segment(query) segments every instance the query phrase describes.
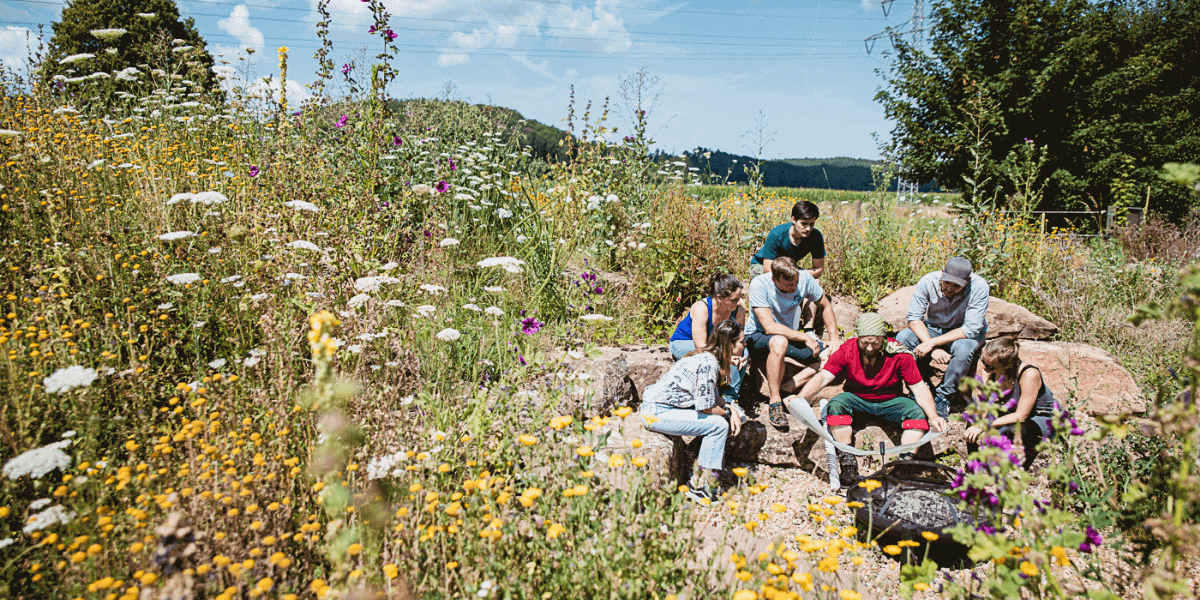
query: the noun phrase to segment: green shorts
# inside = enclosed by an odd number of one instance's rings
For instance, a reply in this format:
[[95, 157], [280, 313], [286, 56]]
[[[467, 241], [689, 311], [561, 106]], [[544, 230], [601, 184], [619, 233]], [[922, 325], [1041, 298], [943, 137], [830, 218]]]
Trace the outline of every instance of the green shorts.
[[886, 421], [898, 424], [904, 429], [912, 429], [929, 430], [929, 426], [925, 413], [913, 399], [901, 395], [889, 400], [877, 401], [865, 400], [851, 393], [843, 392], [834, 397], [827, 406], [827, 422], [828, 426], [851, 425], [855, 414], [870, 415]]

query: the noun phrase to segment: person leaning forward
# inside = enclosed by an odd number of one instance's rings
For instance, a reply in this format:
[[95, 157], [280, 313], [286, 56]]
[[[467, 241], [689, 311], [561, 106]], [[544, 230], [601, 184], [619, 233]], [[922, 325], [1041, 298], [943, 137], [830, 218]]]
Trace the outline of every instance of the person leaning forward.
[[751, 272], [755, 274], [771, 273], [774, 261], [782, 257], [789, 257], [798, 264], [806, 256], [812, 256], [812, 268], [807, 271], [815, 279], [819, 279], [823, 273], [826, 254], [822, 233], [814, 227], [820, 213], [818, 206], [810, 201], [802, 200], [794, 204], [791, 210], [792, 222], [779, 225], [770, 230], [762, 247], [751, 257]]
[[[945, 431], [948, 425], [945, 419], [937, 415], [931, 391], [921, 376], [914, 357], [905, 347], [886, 337], [886, 321], [876, 313], [864, 313], [856, 323], [856, 337], [841, 345], [829, 358], [820, 372], [810, 380], [792, 402], [807, 402], [837, 377], [845, 377], [843, 392], [835, 396], [827, 406], [827, 423], [835, 440], [844, 445], [852, 445], [852, 426], [854, 417], [868, 415], [900, 425], [903, 429], [902, 444], [915, 444], [931, 426], [936, 431]], [[859, 478], [857, 460], [853, 455], [838, 451], [838, 460], [842, 480], [850, 486]], [[904, 396], [902, 384], [907, 384], [915, 399]]]
[[[769, 415], [772, 426], [783, 427], [787, 426], [787, 413], [782, 403], [781, 391], [792, 391], [807, 382], [815, 373], [823, 345], [814, 335], [803, 331], [799, 323], [801, 301], [807, 299], [822, 309], [830, 344], [835, 346], [840, 343], [837, 324], [831, 301], [819, 284], [807, 271], [799, 269], [791, 257], [781, 257], [773, 261], [771, 272], [755, 277], [749, 285], [749, 302], [751, 310], [746, 328], [746, 344], [752, 361], [765, 361], [769, 398]], [[791, 358], [806, 366], [801, 372], [784, 384], [785, 358]]]
[[945, 418], [949, 413], [949, 399], [956, 393], [959, 381], [963, 375], [971, 371], [978, 351], [984, 345], [987, 330], [986, 313], [988, 308], [990, 290], [987, 281], [972, 272], [971, 262], [962, 256], [949, 259], [942, 271], [932, 272], [922, 277], [914, 290], [906, 318], [908, 327], [896, 334], [896, 340], [909, 348], [917, 358], [925, 379], [929, 379], [929, 364], [946, 365], [945, 374], [934, 395], [938, 415]]

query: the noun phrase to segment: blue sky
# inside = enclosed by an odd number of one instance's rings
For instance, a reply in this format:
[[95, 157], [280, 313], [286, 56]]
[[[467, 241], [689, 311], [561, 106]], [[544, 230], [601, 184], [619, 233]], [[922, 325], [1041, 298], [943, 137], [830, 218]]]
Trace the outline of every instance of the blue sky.
[[[863, 40], [890, 25], [903, 29], [913, 10], [912, 0], [892, 2], [886, 16], [877, 0], [695, 0], [383, 0], [402, 49], [395, 63], [400, 73], [389, 92], [396, 97], [439, 97], [451, 82], [457, 98], [511, 107], [544, 123], [563, 126], [572, 84], [580, 101], [602, 102], [607, 95], [619, 106], [620, 81], [644, 66], [658, 79], [658, 102], [650, 112], [650, 132], [660, 149], [677, 153], [700, 146], [751, 155], [757, 146], [754, 133], [761, 110], [769, 140], [762, 153], [767, 158], [851, 156], [878, 158], [876, 134], [885, 139], [890, 128], [873, 96], [882, 81], [875, 71], [886, 66], [882, 53], [889, 45], [882, 39], [868, 56]], [[289, 46], [289, 93], [294, 103], [307, 93], [303, 85], [315, 80], [317, 0], [180, 0], [181, 15], [192, 16], [214, 55], [221, 53], [236, 66], [248, 65], [254, 77], [275, 72], [277, 47]], [[0, 0], [0, 60], [12, 67], [25, 52], [26, 31], [59, 19], [63, 3], [58, 0]], [[378, 54], [379, 39], [366, 33], [372, 21], [368, 5], [358, 0], [330, 0], [335, 59], [339, 67], [355, 58]], [[630, 129], [622, 114], [614, 114], [610, 120], [626, 134]], [[246, 62], [246, 47], [257, 51]]]

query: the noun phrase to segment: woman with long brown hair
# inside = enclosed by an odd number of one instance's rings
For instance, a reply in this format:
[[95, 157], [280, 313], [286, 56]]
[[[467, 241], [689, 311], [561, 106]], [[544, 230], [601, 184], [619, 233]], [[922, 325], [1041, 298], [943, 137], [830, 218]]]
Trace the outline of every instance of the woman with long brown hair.
[[[1045, 385], [1041, 372], [1036, 366], [1023, 362], [1019, 355], [1019, 342], [1013, 337], [1001, 337], [988, 342], [982, 351], [980, 366], [989, 381], [998, 382], [1007, 399], [1006, 405], [1010, 407], [994, 420], [991, 425], [1010, 441], [1017, 441], [1018, 429], [1025, 456], [1022, 467], [1028, 470], [1038, 455], [1038, 445], [1044, 440], [1054, 438], [1052, 422], [1054, 413], [1061, 410], [1050, 389]], [[981, 441], [985, 429], [976, 423], [963, 433], [971, 450]]]
[[723, 466], [724, 449], [728, 436], [738, 434], [746, 416], [734, 405], [726, 402], [718, 393], [720, 386], [729, 380], [733, 357], [740, 357], [744, 350], [742, 327], [736, 320], [728, 319], [716, 324], [704, 347], [685, 354], [658, 382], [646, 388], [640, 413], [648, 420], [647, 429], [668, 435], [698, 436], [702, 438], [695, 474], [689, 482], [687, 495], [705, 505], [716, 498], [718, 473]]

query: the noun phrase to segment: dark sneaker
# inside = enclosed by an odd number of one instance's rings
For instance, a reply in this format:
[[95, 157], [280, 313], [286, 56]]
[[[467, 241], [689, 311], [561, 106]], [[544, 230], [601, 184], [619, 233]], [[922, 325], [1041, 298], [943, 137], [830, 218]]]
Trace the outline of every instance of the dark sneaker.
[[718, 488], [716, 482], [702, 473], [695, 473], [688, 483], [685, 496], [694, 501], [704, 506], [708, 506], [718, 498]]
[[780, 429], [788, 427], [787, 411], [782, 402], [778, 403], [769, 404], [769, 420], [772, 426]]
[[715, 494], [704, 488], [692, 489], [694, 488], [689, 487], [685, 494], [686, 497], [705, 507], [709, 506], [714, 502], [716, 498]]
[[856, 484], [860, 479], [857, 458], [851, 454], [838, 451], [838, 458], [840, 475], [839, 477], [842, 487], [849, 487]]
[[897, 455], [897, 460], [906, 461], [911, 461], [916, 460], [916, 455], [912, 452], [904, 452]]

